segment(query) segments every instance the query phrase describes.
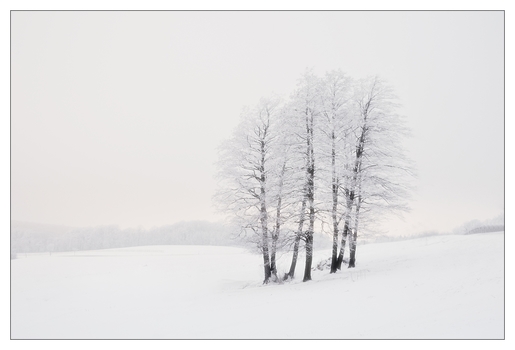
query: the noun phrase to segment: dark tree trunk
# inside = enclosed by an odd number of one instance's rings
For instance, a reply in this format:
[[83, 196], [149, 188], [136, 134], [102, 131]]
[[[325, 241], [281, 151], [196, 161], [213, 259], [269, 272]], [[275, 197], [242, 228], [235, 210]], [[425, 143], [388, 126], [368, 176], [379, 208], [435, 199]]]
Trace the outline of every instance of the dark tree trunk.
[[332, 255], [331, 260], [331, 266], [330, 273], [335, 273], [337, 270], [337, 266], [338, 240], [338, 233], [337, 228], [333, 233]]
[[[354, 195], [355, 197], [354, 189], [350, 190], [345, 190], [346, 202], [346, 211], [345, 216], [346, 214], [345, 220], [344, 227], [342, 235], [340, 251], [337, 262], [337, 269], [340, 271], [343, 260], [346, 242], [348, 234], [350, 227], [351, 214], [354, 201]], [[354, 185], [355, 181], [354, 179], [353, 183]], [[352, 188], [354, 187], [352, 184]]]
[[313, 241], [313, 231], [308, 231], [306, 237], [306, 261], [304, 275], [303, 282], [305, 282], [311, 280], [311, 267], [312, 263]]
[[272, 234], [272, 241], [270, 258], [271, 260], [271, 272], [275, 279], [277, 277], [276, 256], [277, 244], [279, 233], [279, 226], [276, 226], [275, 232], [273, 233]]
[[293, 279], [295, 271], [298, 255], [300, 240], [302, 236], [305, 217], [306, 201], [306, 197], [303, 197], [302, 205], [299, 219], [299, 223], [297, 232], [294, 243], [293, 254], [292, 260], [289, 272], [284, 276], [284, 280]]
[[332, 138], [332, 194], [333, 204], [332, 209], [333, 231], [332, 253], [331, 262], [331, 266], [330, 273], [335, 273], [337, 270], [337, 263], [338, 241], [338, 223], [337, 219], [338, 195], [338, 186], [339, 188], [338, 180], [336, 176], [336, 168], [335, 159], [336, 157], [335, 134], [333, 131]]
[[277, 236], [274, 233], [272, 236], [272, 242], [270, 258], [270, 265], [271, 273], [275, 279], [277, 275], [276, 258]]
[[361, 187], [359, 184], [358, 189], [358, 193], [356, 207], [356, 212], [354, 228], [350, 253], [350, 257], [349, 261], [348, 268], [354, 268], [355, 266], [355, 260], [357, 241], [357, 236], [359, 220], [359, 215], [361, 203]]
[[268, 249], [264, 247], [263, 251], [264, 271], [265, 278], [264, 279], [263, 284], [267, 284], [269, 282], [271, 275], [271, 271], [269, 258]]
[[295, 239], [293, 251], [292, 261], [291, 263], [289, 272], [284, 276], [284, 280], [291, 279], [295, 278], [294, 277], [295, 270], [298, 256], [299, 245], [301, 236], [302, 235], [302, 231], [298, 231], [296, 236]]
[[270, 261], [268, 245], [268, 235], [266, 223], [266, 215], [263, 215], [265, 216], [261, 218], [262, 230], [262, 241], [263, 245], [262, 247], [264, 266], [264, 271], [265, 277], [263, 282], [264, 284], [268, 283], [271, 276], [271, 272]]
[[341, 267], [343, 260], [346, 243], [348, 232], [349, 225], [349, 221], [346, 217], [346, 219], [342, 235], [341, 241], [339, 254], [337, 260], [336, 267], [339, 271]]
[[313, 240], [314, 226], [315, 212], [313, 204], [313, 198], [311, 198], [310, 201], [309, 222], [309, 226], [308, 230], [305, 235], [306, 239], [306, 258], [304, 276], [303, 281], [305, 282], [311, 280], [311, 273], [313, 253]]
[[348, 268], [354, 268], [355, 266], [355, 258], [357, 239], [357, 230], [354, 230], [354, 232], [351, 236], [350, 249], [350, 256], [349, 261]]

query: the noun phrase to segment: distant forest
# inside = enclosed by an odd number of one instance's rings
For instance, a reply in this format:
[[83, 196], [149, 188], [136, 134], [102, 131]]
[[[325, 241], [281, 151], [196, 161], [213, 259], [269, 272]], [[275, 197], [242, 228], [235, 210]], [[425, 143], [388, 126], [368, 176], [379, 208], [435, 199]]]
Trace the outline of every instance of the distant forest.
[[81, 228], [69, 228], [60, 226], [33, 224], [13, 221], [11, 225], [11, 255], [18, 253], [41, 252], [52, 252], [82, 250], [90, 250], [149, 245], [234, 245], [238, 242], [233, 240], [229, 229], [222, 224], [204, 221], [182, 222], [175, 224], [148, 229], [136, 228], [121, 229], [116, 226], [104, 226]]

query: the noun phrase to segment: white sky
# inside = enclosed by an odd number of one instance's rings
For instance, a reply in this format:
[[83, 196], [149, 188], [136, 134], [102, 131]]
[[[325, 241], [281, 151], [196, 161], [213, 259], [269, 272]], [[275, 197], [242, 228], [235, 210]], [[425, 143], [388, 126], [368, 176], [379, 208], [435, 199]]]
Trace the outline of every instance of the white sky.
[[313, 67], [320, 75], [331, 69], [341, 69], [356, 78], [378, 73], [396, 88], [414, 136], [408, 143], [411, 157], [417, 162], [419, 177], [412, 211], [403, 223], [395, 220], [384, 226], [394, 234], [406, 234], [429, 230], [450, 230], [466, 221], [490, 219], [504, 212], [504, 12], [12, 12], [11, 29], [11, 219], [16, 220], [77, 226], [116, 224], [124, 227], [165, 225], [184, 220], [218, 220], [210, 200], [216, 186], [213, 177], [216, 148], [237, 124], [241, 108], [273, 92], [289, 94], [305, 67]]

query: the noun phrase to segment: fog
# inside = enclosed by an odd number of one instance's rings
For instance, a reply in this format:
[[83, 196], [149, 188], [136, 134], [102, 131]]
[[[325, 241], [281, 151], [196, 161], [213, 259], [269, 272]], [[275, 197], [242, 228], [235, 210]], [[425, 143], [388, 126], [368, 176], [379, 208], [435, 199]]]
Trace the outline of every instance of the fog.
[[217, 146], [230, 135], [238, 120], [241, 109], [274, 92], [288, 97], [304, 69], [312, 66], [317, 74], [339, 68], [357, 78], [376, 73], [393, 85], [402, 104], [399, 112], [406, 116], [413, 135], [405, 144], [417, 167], [416, 192], [404, 221], [395, 218], [385, 223], [384, 230], [396, 236], [427, 231], [449, 231], [471, 220], [489, 220], [504, 212], [504, 12], [338, 12], [11, 12], [11, 220], [77, 227], [107, 225], [148, 228], [192, 220], [218, 221], [223, 217], [214, 211], [212, 199], [216, 186], [214, 163], [217, 159]]

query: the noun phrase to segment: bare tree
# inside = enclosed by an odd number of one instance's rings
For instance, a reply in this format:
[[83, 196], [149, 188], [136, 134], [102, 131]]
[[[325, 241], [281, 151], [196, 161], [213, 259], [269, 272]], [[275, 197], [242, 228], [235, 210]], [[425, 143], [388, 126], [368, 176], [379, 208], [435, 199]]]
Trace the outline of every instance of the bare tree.
[[[324, 204], [331, 203], [330, 208], [326, 209], [330, 214], [333, 241], [331, 263], [331, 273], [336, 272], [340, 216], [341, 206], [339, 202], [341, 187], [345, 181], [344, 175], [347, 162], [349, 144], [348, 139], [351, 131], [350, 114], [350, 107], [352, 88], [352, 79], [340, 71], [333, 71], [326, 74], [322, 82], [320, 91], [322, 124], [320, 122], [319, 153], [321, 158], [318, 165], [319, 173], [326, 176], [318, 176], [325, 184], [319, 187], [319, 192], [323, 197], [325, 193], [330, 192], [330, 196], [325, 196]], [[327, 188], [331, 191], [323, 191]]]
[[[394, 111], [397, 107], [396, 98], [391, 87], [377, 77], [361, 80], [355, 91], [355, 101], [357, 110], [354, 161], [350, 185], [346, 190], [348, 206], [355, 211], [348, 210], [354, 217], [350, 249], [349, 267], [354, 267], [359, 222], [363, 215], [374, 220], [376, 224], [385, 213], [392, 213], [400, 214], [408, 209], [406, 202], [411, 189], [410, 179], [413, 175], [412, 164], [405, 155], [402, 141], [408, 134], [403, 118]], [[347, 215], [345, 225], [349, 233], [351, 215]]]
[[301, 198], [298, 194], [298, 166], [295, 159], [290, 156], [291, 151], [294, 147], [284, 115], [287, 111], [283, 108], [278, 119], [274, 125], [276, 131], [272, 151], [273, 157], [270, 163], [270, 185], [269, 196], [275, 206], [269, 218], [275, 223], [271, 231], [271, 249], [270, 253], [271, 263], [271, 272], [275, 281], [277, 278], [277, 269], [276, 256], [279, 249], [283, 249], [288, 246], [292, 237], [288, 234], [293, 231], [292, 226], [292, 220], [296, 214], [295, 204]]
[[[301, 189], [303, 193], [302, 205], [300, 210], [298, 223], [299, 223], [294, 249], [298, 248], [298, 243], [302, 237], [305, 243], [306, 258], [303, 281], [311, 280], [311, 270], [313, 255], [313, 239], [315, 219], [315, 150], [314, 148], [316, 119], [319, 117], [320, 109], [319, 88], [320, 90], [320, 79], [308, 70], [302, 77], [293, 96], [293, 101], [291, 110], [291, 127], [299, 145], [304, 143], [304, 150], [299, 153], [305, 162], [305, 173], [304, 183]], [[307, 230], [302, 233], [304, 221], [307, 214], [308, 226]], [[293, 259], [296, 263], [296, 258], [298, 253], [294, 250], [294, 255]], [[293, 271], [294, 269], [294, 263], [292, 262]]]
[[272, 209], [269, 196], [272, 182], [269, 177], [273, 174], [269, 167], [272, 158], [273, 144], [276, 139], [273, 128], [273, 124], [279, 110], [279, 99], [262, 99], [255, 108], [245, 110], [242, 115], [242, 119], [232, 138], [222, 146], [219, 164], [220, 189], [215, 198], [221, 209], [229, 214], [241, 230], [241, 234], [249, 241], [256, 245], [263, 257], [264, 277], [264, 283], [268, 283], [272, 274], [272, 269], [270, 259], [269, 214]]

